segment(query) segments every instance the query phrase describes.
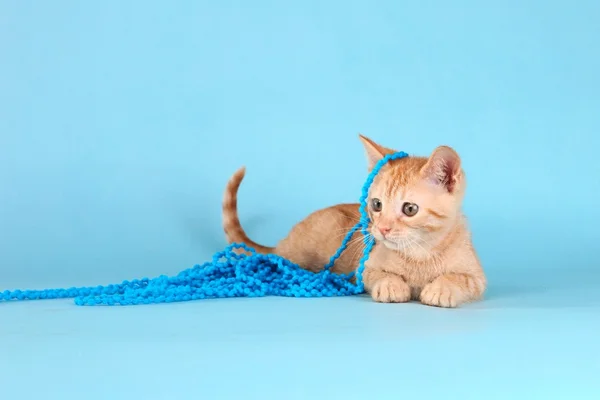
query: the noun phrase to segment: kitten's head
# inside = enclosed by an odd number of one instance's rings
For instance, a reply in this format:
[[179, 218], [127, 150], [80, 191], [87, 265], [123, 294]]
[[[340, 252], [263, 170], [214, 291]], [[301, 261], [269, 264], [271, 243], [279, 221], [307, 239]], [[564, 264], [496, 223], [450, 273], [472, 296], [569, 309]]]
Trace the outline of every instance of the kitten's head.
[[[372, 183], [367, 200], [367, 208], [372, 224], [370, 231], [376, 240], [382, 243], [388, 248], [409, 253], [419, 253], [426, 252], [439, 243], [455, 224], [460, 213], [466, 182], [459, 155], [451, 148], [446, 146], [439, 146], [427, 157], [417, 157], [411, 156], [391, 161], [383, 166]], [[361, 135], [360, 138], [366, 150], [369, 172], [386, 154], [393, 154], [395, 150], [383, 147]]]

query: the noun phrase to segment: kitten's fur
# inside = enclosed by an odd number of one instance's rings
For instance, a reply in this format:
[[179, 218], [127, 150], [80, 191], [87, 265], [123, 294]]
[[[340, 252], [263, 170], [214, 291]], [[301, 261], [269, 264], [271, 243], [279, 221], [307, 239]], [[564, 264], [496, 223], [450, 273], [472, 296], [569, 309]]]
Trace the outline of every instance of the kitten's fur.
[[[378, 173], [371, 187], [368, 200], [368, 212], [372, 222], [369, 228], [370, 240], [375, 240], [375, 244], [366, 264], [363, 279], [366, 290], [376, 302], [390, 303], [419, 300], [424, 304], [443, 307], [456, 307], [463, 303], [480, 299], [486, 289], [486, 278], [472, 244], [466, 221], [461, 209], [466, 183], [459, 155], [450, 147], [440, 146], [428, 157], [411, 156], [389, 162]], [[239, 223], [237, 211], [237, 192], [246, 170], [241, 167], [228, 182], [223, 203], [223, 225], [229, 243], [242, 242], [262, 253], [276, 253], [311, 271], [317, 271], [323, 267], [339, 247], [344, 236], [360, 220], [359, 204], [341, 204], [316, 211], [293, 227], [289, 234], [273, 248], [263, 246], [250, 240]], [[333, 266], [333, 272], [347, 273], [357, 269], [364, 245], [362, 234], [358, 232], [353, 236], [351, 244]], [[370, 171], [383, 156], [396, 151], [381, 146], [361, 134], [360, 138], [365, 148]], [[418, 205], [418, 211], [412, 217], [402, 211], [406, 202]], [[373, 199], [380, 199], [380, 211], [378, 205], [373, 203]]]

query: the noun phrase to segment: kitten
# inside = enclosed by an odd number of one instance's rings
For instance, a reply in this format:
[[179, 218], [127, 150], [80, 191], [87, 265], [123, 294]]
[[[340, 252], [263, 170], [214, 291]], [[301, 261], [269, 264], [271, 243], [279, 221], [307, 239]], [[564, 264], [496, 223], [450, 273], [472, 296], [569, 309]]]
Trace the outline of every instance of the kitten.
[[[428, 158], [411, 156], [391, 161], [383, 166], [373, 181], [367, 201], [367, 209], [371, 222], [368, 231], [370, 240], [376, 240], [365, 267], [363, 278], [366, 292], [377, 302], [396, 303], [418, 300], [424, 304], [441, 307], [456, 307], [464, 303], [480, 299], [486, 288], [486, 278], [472, 244], [466, 219], [460, 210], [467, 184], [459, 155], [450, 147], [439, 145]], [[223, 227], [229, 243], [244, 243], [260, 253], [273, 253], [286, 258], [306, 269], [316, 272], [326, 264], [339, 247], [345, 235], [360, 219], [359, 204], [340, 204], [316, 211], [294, 226], [288, 235], [274, 247], [265, 247], [248, 238], [239, 221], [237, 210], [237, 191], [245, 173], [245, 168], [241, 168], [232, 177], [227, 185], [223, 203]], [[364, 245], [361, 231], [354, 234], [348, 247], [334, 264], [332, 272], [349, 273], [358, 267]], [[379, 145], [370, 139], [359, 135], [366, 152], [369, 171], [386, 155], [396, 151]]]

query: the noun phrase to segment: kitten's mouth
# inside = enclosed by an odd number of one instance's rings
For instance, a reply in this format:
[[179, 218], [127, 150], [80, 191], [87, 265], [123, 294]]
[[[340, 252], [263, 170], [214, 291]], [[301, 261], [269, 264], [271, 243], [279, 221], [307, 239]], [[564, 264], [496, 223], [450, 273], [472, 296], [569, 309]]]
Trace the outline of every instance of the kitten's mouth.
[[402, 248], [402, 247], [401, 243], [384, 238], [381, 238], [379, 241], [385, 245], [388, 248], [392, 250], [398, 250]]

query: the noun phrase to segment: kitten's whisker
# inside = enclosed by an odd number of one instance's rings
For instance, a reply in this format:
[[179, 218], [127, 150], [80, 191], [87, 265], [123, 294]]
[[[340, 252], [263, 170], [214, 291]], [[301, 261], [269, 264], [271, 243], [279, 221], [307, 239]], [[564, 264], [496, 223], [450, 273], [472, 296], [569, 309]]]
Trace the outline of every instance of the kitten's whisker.
[[401, 243], [400, 243], [396, 241], [397, 242], [393, 242], [396, 244], [396, 249], [394, 250], [398, 253], [400, 253], [400, 249]]
[[411, 240], [412, 244], [413, 243], [426, 253], [428, 253], [428, 250], [426, 248], [413, 238], [411, 237], [408, 238]]
[[430, 242], [425, 239], [419, 235], [414, 235], [416, 236], [412, 236], [412, 239], [416, 241], [418, 240], [419, 241], [429, 248], [431, 248], [432, 247]]
[[354, 239], [350, 241], [347, 248], [349, 249], [352, 247], [354, 247], [352, 254], [352, 260], [356, 256], [358, 252], [364, 250], [364, 249], [366, 245], [363, 240], [363, 236], [355, 238]]
[[366, 247], [369, 242], [365, 243], [362, 241], [361, 240], [361, 245], [357, 246], [352, 253], [351, 260], [360, 259], [360, 253], [362, 253]]
[[359, 235], [351, 239], [350, 242], [358, 242], [356, 241], [360, 242], [364, 240], [364, 239], [363, 235], [360, 235], [359, 233]]
[[[404, 241], [408, 244], [410, 251], [410, 255], [414, 255], [416, 252], [414, 246], [413, 248], [413, 243], [410, 239], [410, 237], [404, 237]], [[415, 258], [413, 257], [412, 257], [410, 258]]]
[[344, 237], [350, 232], [351, 228], [339, 228], [341, 229], [333, 230], [333, 232], [335, 232], [334, 238], [339, 238]]

